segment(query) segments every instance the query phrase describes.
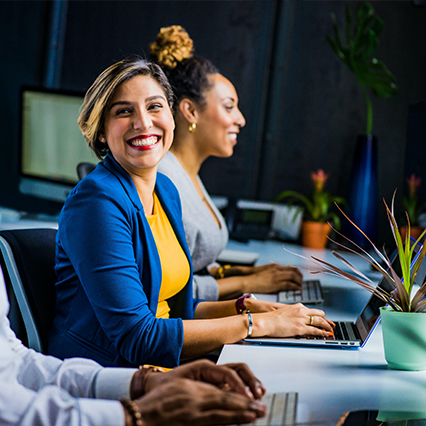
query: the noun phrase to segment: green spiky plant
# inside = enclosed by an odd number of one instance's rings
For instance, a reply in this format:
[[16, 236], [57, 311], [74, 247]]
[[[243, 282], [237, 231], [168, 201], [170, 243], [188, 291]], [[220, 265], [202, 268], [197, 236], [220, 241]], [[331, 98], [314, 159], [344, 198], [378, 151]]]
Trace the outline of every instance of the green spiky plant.
[[[321, 168], [315, 172], [311, 172], [311, 180], [314, 186], [314, 190], [311, 197], [306, 196], [298, 192], [290, 190], [283, 191], [274, 200], [278, 202], [287, 199], [289, 205], [296, 201], [302, 203], [304, 210], [304, 216], [305, 220], [325, 223], [328, 221], [332, 221], [335, 228], [340, 229], [340, 218], [334, 210], [334, 203], [346, 204], [346, 201], [341, 197], [335, 196], [324, 190], [324, 186], [330, 174], [324, 172]], [[294, 220], [302, 209], [301, 208], [294, 212]]]
[[390, 306], [392, 310], [400, 312], [426, 312], [426, 282], [422, 284], [411, 300], [411, 295], [416, 276], [426, 254], [426, 244], [423, 245], [412, 267], [410, 268], [415, 256], [414, 252], [415, 246], [425, 237], [426, 229], [414, 244], [410, 244], [410, 224], [408, 219], [408, 231], [404, 241], [401, 237], [394, 215], [394, 195], [392, 199], [391, 208], [384, 202], [392, 232], [397, 248], [401, 269], [400, 277], [391, 266], [391, 262], [383, 247], [383, 253], [376, 247], [362, 230], [345, 215], [341, 209], [342, 214], [359, 230], [369, 242], [380, 259], [386, 266], [383, 266], [368, 252], [341, 234], [344, 238], [352, 244], [357, 250], [351, 248], [334, 241], [338, 245], [360, 256], [376, 270], [382, 274], [395, 290], [389, 292], [379, 287], [341, 255], [333, 250], [333, 255], [350, 268], [353, 273], [347, 272], [321, 259], [311, 256], [312, 260], [321, 268], [312, 273], [326, 273], [355, 282], [375, 295]]
[[330, 14], [333, 24], [334, 38], [327, 34], [326, 39], [337, 56], [349, 69], [356, 77], [360, 85], [367, 107], [367, 120], [366, 135], [371, 135], [373, 126], [373, 110], [369, 90], [376, 96], [380, 98], [387, 98], [397, 94], [396, 78], [388, 69], [383, 62], [374, 57], [378, 47], [379, 38], [384, 26], [383, 20], [376, 15], [373, 7], [368, 3], [360, 3], [357, 7], [354, 19], [350, 7], [346, 4], [346, 22], [344, 31], [346, 44], [343, 44], [340, 30], [337, 24], [336, 18], [334, 13]]

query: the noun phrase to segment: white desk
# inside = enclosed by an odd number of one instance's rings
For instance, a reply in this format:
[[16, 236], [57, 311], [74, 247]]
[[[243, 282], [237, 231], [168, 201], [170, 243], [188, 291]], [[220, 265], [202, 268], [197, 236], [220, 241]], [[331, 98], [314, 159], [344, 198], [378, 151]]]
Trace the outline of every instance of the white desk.
[[58, 223], [56, 222], [47, 221], [25, 220], [21, 220], [16, 222], [0, 222], [0, 230], [14, 230], [18, 229], [39, 228], [49, 228], [58, 229]]
[[[271, 240], [263, 241], [251, 240], [247, 243], [243, 243], [231, 240], [225, 249], [259, 253], [260, 257], [256, 263], [260, 265], [265, 263], [276, 262], [284, 264], [290, 264], [305, 268], [312, 269], [312, 263], [304, 260], [299, 257], [288, 252], [289, 251], [299, 254], [309, 258], [311, 255], [331, 263], [338, 262], [336, 258], [332, 254], [331, 250], [321, 250], [304, 248], [298, 245], [290, 243], [285, 243]], [[368, 264], [360, 259], [359, 256], [349, 253], [344, 256], [363, 272], [372, 273]], [[305, 276], [309, 272], [304, 268]], [[345, 266], [341, 264], [343, 268]]]
[[11, 209], [5, 208], [0, 207], [0, 230], [10, 230], [32, 228], [53, 228], [57, 229], [58, 225], [57, 218], [50, 216], [39, 214], [41, 215], [25, 215], [20, 212]]
[[[225, 345], [218, 363], [246, 362], [270, 392], [298, 392], [302, 415], [299, 419], [318, 424], [335, 425], [342, 413], [353, 410], [368, 409], [413, 412], [426, 412], [426, 372], [407, 372], [388, 369], [384, 356], [381, 329], [379, 325], [363, 349], [310, 348], [258, 346], [247, 344]], [[370, 295], [367, 291], [345, 280], [324, 276], [320, 278], [326, 290], [325, 305], [322, 307], [330, 319], [347, 319], [354, 320]], [[294, 263], [287, 254], [281, 254], [276, 250], [280, 243], [251, 241], [248, 245], [233, 242], [226, 248], [239, 250], [256, 251], [262, 254], [258, 263], [264, 263], [266, 258], [284, 263]], [[332, 254], [328, 251], [322, 253], [313, 250], [311, 252], [327, 258]], [[298, 258], [297, 265], [306, 265], [305, 261]], [[332, 255], [333, 262], [338, 262]]]

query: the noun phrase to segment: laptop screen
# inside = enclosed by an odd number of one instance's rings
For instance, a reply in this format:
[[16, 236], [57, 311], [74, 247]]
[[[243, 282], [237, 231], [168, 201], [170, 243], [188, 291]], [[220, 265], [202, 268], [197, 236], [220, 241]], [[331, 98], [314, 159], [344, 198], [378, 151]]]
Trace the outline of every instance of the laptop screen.
[[[356, 323], [362, 342], [364, 342], [370, 332], [371, 332], [380, 316], [380, 307], [385, 306], [386, 303], [373, 294], [357, 319]], [[392, 267], [399, 276], [401, 276], [401, 267], [397, 251], [394, 252], [392, 263]], [[395, 288], [383, 276], [378, 285], [378, 287], [382, 288], [390, 293]], [[422, 247], [422, 244], [418, 243], [414, 250], [414, 259], [412, 263], [413, 264]]]

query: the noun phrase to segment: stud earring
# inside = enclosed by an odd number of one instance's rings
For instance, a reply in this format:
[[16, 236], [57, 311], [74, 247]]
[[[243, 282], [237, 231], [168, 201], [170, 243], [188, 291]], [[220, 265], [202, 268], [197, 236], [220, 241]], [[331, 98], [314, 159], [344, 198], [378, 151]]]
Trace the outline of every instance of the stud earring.
[[194, 133], [194, 130], [195, 132], [197, 126], [196, 123], [191, 123], [189, 126], [189, 131], [190, 133]]

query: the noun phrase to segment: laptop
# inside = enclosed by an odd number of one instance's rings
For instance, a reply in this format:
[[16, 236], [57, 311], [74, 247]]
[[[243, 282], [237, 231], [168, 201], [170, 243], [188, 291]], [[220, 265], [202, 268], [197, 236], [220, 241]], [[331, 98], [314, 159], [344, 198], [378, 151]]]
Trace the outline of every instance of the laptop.
[[[355, 348], [364, 347], [366, 343], [380, 319], [380, 307], [385, 306], [386, 303], [373, 294], [372, 295], [355, 322], [345, 321], [333, 321], [336, 325], [334, 332], [334, 336], [325, 338], [320, 338], [313, 336], [298, 336], [290, 338], [282, 338], [264, 337], [243, 339], [245, 343], [272, 345], [279, 345], [286, 346], [290, 345], [297, 346], [305, 346], [349, 348]], [[389, 292], [393, 290], [393, 287], [383, 276], [378, 285], [379, 287], [384, 289]], [[400, 275], [400, 268], [399, 257], [395, 251], [392, 262], [392, 268]], [[413, 266], [418, 255], [423, 245], [419, 243], [415, 246], [414, 257], [411, 267]]]
[[277, 302], [287, 304], [301, 303], [307, 305], [312, 304], [316, 305], [324, 303], [324, 298], [321, 284], [319, 280], [306, 280], [302, 282], [302, 286], [301, 290], [285, 290], [278, 292], [277, 297]]

